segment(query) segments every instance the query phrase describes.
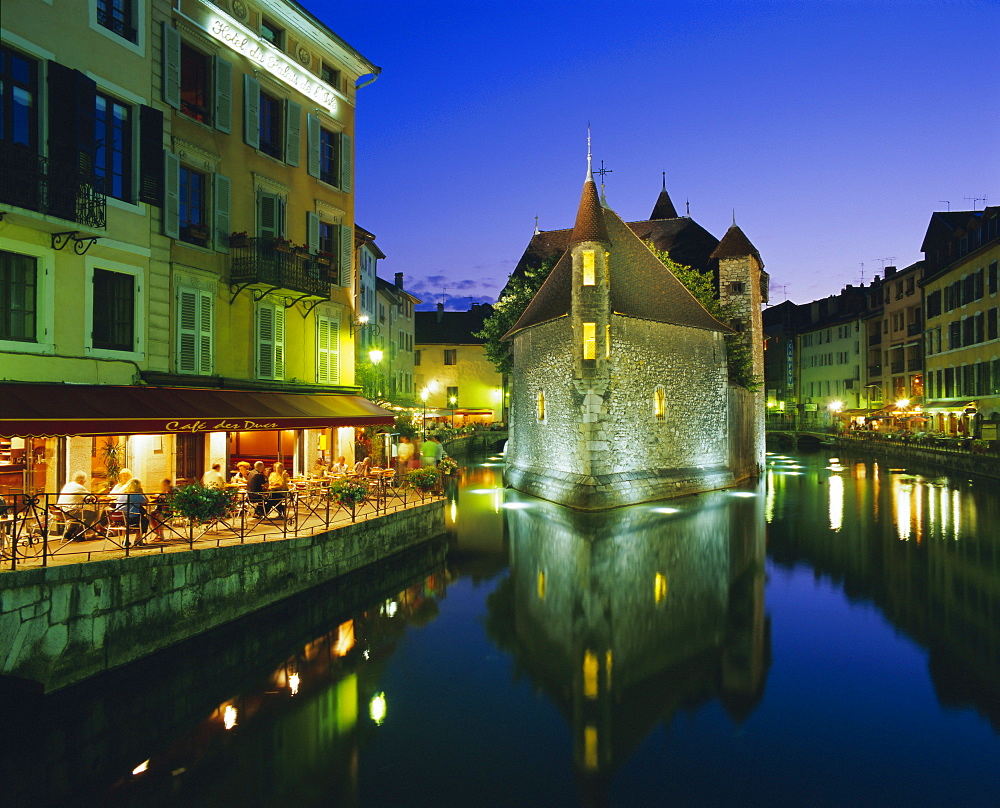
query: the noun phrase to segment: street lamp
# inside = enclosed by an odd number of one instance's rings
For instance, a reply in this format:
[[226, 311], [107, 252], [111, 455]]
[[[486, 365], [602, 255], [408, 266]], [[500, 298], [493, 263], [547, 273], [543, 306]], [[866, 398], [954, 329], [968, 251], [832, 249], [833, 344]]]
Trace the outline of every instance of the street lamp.
[[451, 425], [454, 430], [455, 424], [454, 420], [456, 401], [457, 403], [457, 398], [454, 396], [449, 397], [449, 402], [451, 406]]
[[375, 383], [375, 396], [381, 396], [380, 383], [380, 377], [379, 364], [384, 356], [383, 351], [377, 348], [375, 348], [369, 351], [369, 357], [374, 367]]
[[430, 391], [426, 386], [420, 393], [420, 397], [423, 404], [423, 414], [421, 426], [421, 432], [422, 440], [426, 440], [426, 406]]

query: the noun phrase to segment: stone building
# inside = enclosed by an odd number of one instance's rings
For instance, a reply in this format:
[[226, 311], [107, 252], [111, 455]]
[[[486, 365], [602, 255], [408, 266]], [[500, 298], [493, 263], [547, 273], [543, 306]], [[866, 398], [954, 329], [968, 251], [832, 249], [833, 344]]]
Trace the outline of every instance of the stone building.
[[763, 461], [763, 397], [729, 385], [725, 335], [742, 331], [752, 347], [754, 374], [763, 376], [760, 304], [767, 281], [757, 252], [735, 224], [708, 257], [719, 262], [720, 296], [742, 309], [731, 326], [717, 321], [648, 248], [640, 236], [602, 203], [588, 168], [575, 224], [561, 258], [506, 338], [513, 342], [514, 370], [511, 381], [511, 436], [507, 452], [507, 482], [515, 488], [540, 497], [585, 510], [601, 509], [727, 486], [756, 473]]

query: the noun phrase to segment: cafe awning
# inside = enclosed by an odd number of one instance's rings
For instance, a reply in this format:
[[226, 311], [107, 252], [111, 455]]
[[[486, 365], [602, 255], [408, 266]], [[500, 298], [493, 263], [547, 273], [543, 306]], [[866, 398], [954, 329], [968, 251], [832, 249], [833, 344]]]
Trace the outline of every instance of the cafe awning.
[[394, 424], [394, 414], [357, 395], [318, 394], [165, 387], [56, 384], [0, 383], [0, 437], [31, 436], [35, 437], [216, 432], [382, 425]]

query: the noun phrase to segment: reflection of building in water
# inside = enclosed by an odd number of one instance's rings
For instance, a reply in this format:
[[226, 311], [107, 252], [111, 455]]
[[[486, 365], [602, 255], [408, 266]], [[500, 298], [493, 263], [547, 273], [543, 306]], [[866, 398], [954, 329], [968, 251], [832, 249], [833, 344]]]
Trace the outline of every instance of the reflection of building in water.
[[1000, 567], [1000, 501], [990, 487], [938, 475], [928, 476], [874, 462], [843, 459], [818, 472], [825, 486], [816, 486], [792, 459], [776, 457], [770, 461], [767, 476], [770, 502], [787, 504], [769, 508], [769, 551], [776, 564], [791, 566], [803, 561], [840, 584], [849, 596], [867, 598], [879, 606], [892, 623], [929, 650], [929, 670], [941, 703], [951, 706], [971, 705], [1000, 727]]
[[740, 499], [721, 493], [691, 501], [690, 513], [642, 506], [601, 513], [583, 513], [538, 500], [508, 513], [511, 575], [489, 599], [488, 632], [547, 692], [573, 726], [575, 764], [585, 776], [609, 773], [625, 760], [659, 720], [669, 722], [678, 709], [698, 706], [717, 696], [735, 718], [742, 719], [754, 708], [762, 693], [769, 656], [769, 630], [763, 606], [764, 568], [763, 496]]

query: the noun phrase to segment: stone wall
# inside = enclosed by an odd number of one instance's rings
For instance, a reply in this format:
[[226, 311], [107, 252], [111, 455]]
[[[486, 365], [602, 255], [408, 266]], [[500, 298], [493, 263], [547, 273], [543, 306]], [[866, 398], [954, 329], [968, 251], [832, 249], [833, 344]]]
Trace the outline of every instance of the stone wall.
[[[611, 355], [604, 378], [574, 379], [572, 348], [574, 337], [568, 317], [528, 329], [514, 338], [515, 373], [511, 396], [512, 435], [507, 454], [507, 481], [516, 489], [578, 508], [606, 508], [730, 485], [725, 346], [720, 335], [703, 330], [614, 316], [611, 325]], [[654, 417], [653, 399], [658, 385], [664, 389], [667, 415], [661, 420]], [[546, 413], [544, 423], [537, 420], [537, 397], [540, 390], [545, 393]]]
[[0, 674], [39, 682], [49, 692], [128, 663], [412, 547], [444, 532], [444, 504], [437, 501], [309, 537], [0, 573]]

